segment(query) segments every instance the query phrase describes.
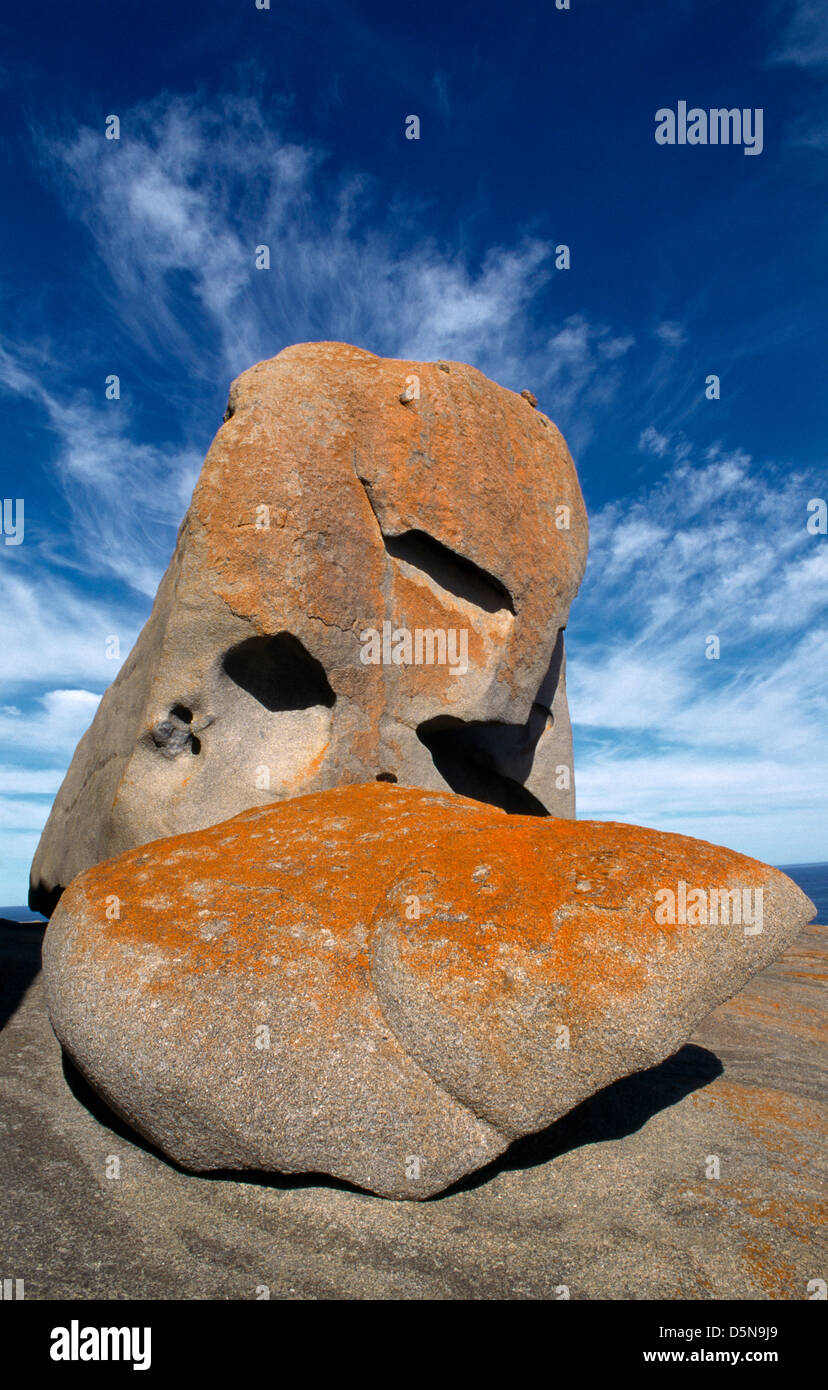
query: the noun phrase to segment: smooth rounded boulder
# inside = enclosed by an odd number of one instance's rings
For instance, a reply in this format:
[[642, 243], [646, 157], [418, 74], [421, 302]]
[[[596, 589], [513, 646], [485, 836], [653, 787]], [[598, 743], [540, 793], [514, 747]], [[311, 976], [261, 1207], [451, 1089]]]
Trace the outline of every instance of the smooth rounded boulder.
[[67, 889], [45, 933], [44, 965], [52, 1025], [68, 1053], [98, 1094], [136, 1130], [186, 1169], [325, 1174], [391, 1198], [427, 1198], [489, 1162], [519, 1136], [541, 1129], [614, 1080], [662, 1061], [684, 1043], [702, 1018], [784, 950], [814, 914], [813, 904], [786, 876], [762, 863], [708, 843], [627, 825], [510, 815], [452, 794], [373, 784], [339, 788], [248, 811], [207, 829], [146, 845], [84, 872]]

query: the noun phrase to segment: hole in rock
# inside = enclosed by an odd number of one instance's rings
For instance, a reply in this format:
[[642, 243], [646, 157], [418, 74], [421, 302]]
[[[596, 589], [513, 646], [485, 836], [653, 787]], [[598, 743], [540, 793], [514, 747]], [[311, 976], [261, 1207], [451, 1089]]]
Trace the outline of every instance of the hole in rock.
[[193, 710], [177, 702], [171, 708], [168, 717], [159, 721], [150, 732], [151, 740], [165, 757], [173, 758], [187, 750], [193, 755], [201, 752], [201, 742], [191, 731], [190, 726], [193, 716]]
[[495, 806], [511, 814], [545, 816], [549, 814], [541, 802], [517, 780], [498, 771], [492, 764], [492, 758], [485, 745], [493, 736], [502, 733], [504, 740], [513, 740], [521, 731], [519, 727], [495, 721], [466, 722], [449, 716], [439, 716], [418, 726], [417, 736], [430, 752], [436, 769], [455, 793]]
[[232, 680], [271, 712], [307, 709], [319, 705], [333, 707], [336, 698], [321, 663], [309, 653], [302, 643], [290, 633], [285, 632], [273, 636], [249, 638], [228, 651], [222, 659], [223, 669]]
[[459, 555], [424, 532], [417, 530], [411, 530], [395, 536], [383, 535], [388, 554], [421, 570], [444, 589], [490, 613], [502, 611], [515, 612], [512, 596], [499, 580], [467, 558]]
[[396, 784], [398, 779], [395, 774], [388, 772], [382, 772], [377, 775], [375, 780], [378, 782], [391, 783]]

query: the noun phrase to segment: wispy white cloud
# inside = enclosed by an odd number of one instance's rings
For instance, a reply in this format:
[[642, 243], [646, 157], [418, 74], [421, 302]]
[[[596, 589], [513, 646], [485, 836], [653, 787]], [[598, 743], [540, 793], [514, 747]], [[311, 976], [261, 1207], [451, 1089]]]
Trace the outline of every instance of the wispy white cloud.
[[[84, 689], [54, 689], [35, 699], [28, 710], [0, 710], [0, 740], [7, 754], [16, 753], [29, 756], [41, 753], [68, 761], [79, 739], [91, 722], [100, 700], [100, 695]], [[51, 768], [36, 772], [31, 770], [21, 774], [24, 783], [27, 778], [40, 779], [53, 774]], [[3, 779], [10, 779], [12, 774], [10, 766], [5, 764], [2, 769]], [[24, 790], [23, 782], [15, 790]], [[32, 785], [29, 790], [42, 790]]]
[[824, 814], [824, 796], [817, 780], [804, 781], [800, 766], [761, 755], [735, 765], [731, 758], [700, 757], [692, 750], [673, 751], [665, 748], [634, 756], [609, 746], [597, 757], [582, 758], [577, 768], [579, 816], [646, 825], [730, 846], [770, 863], [808, 862], [824, 858], [825, 846], [815, 835], [814, 828]]
[[[115, 635], [119, 639], [121, 659], [129, 652], [139, 626], [134, 612], [125, 613], [117, 604], [91, 598], [60, 574], [50, 573], [46, 567], [16, 562], [13, 570], [5, 554], [0, 574], [0, 646], [3, 652], [3, 666], [0, 681], [0, 699], [12, 707], [18, 703], [16, 693], [21, 687], [36, 688], [70, 682], [109, 684], [121, 662], [107, 657], [107, 638]], [[28, 543], [14, 549], [19, 556]]]
[[[811, 92], [806, 89], [799, 93], [797, 114], [783, 127], [786, 143], [794, 147], [820, 152], [828, 148], [828, 110], [823, 71], [828, 64], [828, 0], [782, 0], [776, 9], [779, 20], [778, 32], [771, 46], [768, 60], [770, 64], [796, 66], [803, 74], [815, 80]], [[824, 160], [814, 159], [813, 175], [819, 177], [824, 167]]]
[[[61, 398], [56, 365], [41, 353], [0, 346], [0, 387], [41, 407], [45, 424], [58, 441], [53, 467], [70, 514], [68, 526], [42, 546], [41, 558], [82, 567], [86, 574], [111, 574], [142, 594], [153, 595], [170, 552], [175, 530], [185, 509], [201, 463], [195, 450], [164, 448], [130, 438], [130, 410], [122, 400], [105, 401], [101, 381], [101, 403], [94, 403], [89, 393]], [[33, 498], [28, 499], [30, 534]]]
[[513, 349], [515, 364], [510, 364], [508, 384], [516, 383], [519, 371], [538, 397], [541, 407], [559, 421], [565, 421], [568, 443], [576, 457], [586, 448], [593, 435], [597, 414], [611, 405], [620, 392], [624, 378], [624, 360], [635, 346], [634, 335], [616, 335], [606, 324], [596, 323], [579, 314], [570, 316], [548, 336], [542, 344], [534, 345], [532, 332], [528, 328]]
[[684, 327], [679, 323], [671, 321], [662, 321], [656, 327], [654, 331], [656, 337], [669, 347], [677, 348], [683, 345], [686, 341], [687, 336]]
[[[41, 832], [49, 813], [52, 799], [60, 784], [77, 742], [91, 721], [101, 696], [83, 689], [54, 689], [39, 698], [27, 700], [20, 706], [0, 706], [0, 743], [7, 761], [0, 765], [0, 835], [2, 842], [0, 861], [0, 905], [20, 905], [25, 901], [29, 867]], [[32, 766], [40, 760], [46, 761], [45, 767]]]
[[[334, 171], [322, 150], [290, 140], [268, 119], [252, 96], [225, 95], [207, 103], [197, 96], [156, 99], [121, 114], [121, 141], [105, 141], [103, 131], [84, 128], [71, 140], [56, 141], [41, 133], [42, 156], [76, 216], [85, 221], [108, 276], [119, 312], [147, 351], [178, 356], [191, 372], [211, 382], [230, 377], [293, 341], [331, 338], [355, 342], [387, 355], [461, 356], [487, 361], [517, 360], [526, 303], [548, 276], [552, 247], [532, 238], [510, 248], [494, 248], [475, 272], [462, 255], [437, 248], [413, 212], [397, 205], [388, 213], [378, 206], [374, 181], [354, 169]], [[256, 269], [256, 247], [269, 247], [270, 269]]]
[[[413, 212], [396, 205], [392, 216], [377, 208], [373, 181], [353, 169], [332, 174], [322, 150], [288, 139], [264, 114], [253, 96], [226, 95], [208, 103], [196, 97], [158, 98], [121, 114], [121, 141], [106, 141], [102, 129], [81, 128], [71, 139], [36, 134], [42, 160], [71, 213], [88, 227], [112, 307], [128, 339], [164, 365], [166, 372], [224, 387], [235, 374], [293, 341], [340, 338], [395, 357], [465, 359], [516, 390], [529, 386], [549, 413], [571, 417], [570, 444], [580, 451], [590, 439], [594, 411], [612, 401], [635, 338], [575, 315], [551, 327], [533, 323], [536, 297], [554, 276], [554, 246], [535, 237], [490, 250], [474, 268], [463, 254], [434, 246]], [[35, 403], [57, 442], [54, 467], [72, 522], [45, 545], [41, 558], [94, 575], [111, 575], [146, 597], [154, 593], [199, 470], [204, 446], [149, 443], [137, 432], [128, 398], [107, 400], [69, 383], [59, 352], [30, 344], [0, 348], [0, 388]], [[256, 270], [255, 251], [260, 244], [270, 247], [270, 270]]]
[[[554, 246], [534, 236], [491, 250], [474, 267], [462, 252], [437, 248], [413, 212], [397, 204], [390, 215], [377, 208], [373, 181], [355, 170], [332, 172], [322, 150], [290, 140], [271, 123], [252, 96], [226, 95], [208, 103], [196, 97], [158, 98], [121, 114], [121, 141], [106, 141], [102, 129], [82, 128], [70, 139], [36, 133], [41, 159], [71, 214], [86, 224], [103, 274], [95, 278], [129, 341], [164, 366], [165, 376], [200, 380], [221, 391], [238, 372], [294, 341], [341, 338], [394, 357], [466, 359], [515, 390], [529, 385], [549, 413], [575, 417], [570, 443], [581, 450], [590, 437], [593, 410], [611, 401], [619, 386], [622, 362], [634, 345], [633, 337], [575, 315], [556, 325], [533, 323], [537, 295], [554, 277]], [[150, 443], [140, 437], [127, 396], [114, 402], [97, 396], [69, 381], [60, 350], [29, 344], [0, 348], [0, 388], [35, 403], [57, 442], [53, 467], [71, 515], [71, 524], [51, 539], [41, 558], [119, 580], [146, 597], [154, 593], [199, 470], [204, 445]], [[256, 247], [268, 245], [271, 269], [256, 269]], [[193, 421], [179, 420], [185, 436]], [[194, 424], [203, 442], [204, 421]]]
[[56, 767], [39, 770], [22, 770], [17, 766], [0, 764], [0, 793], [11, 793], [17, 796], [34, 795], [54, 795], [58, 789], [63, 778], [65, 769]]
[[779, 39], [772, 52], [771, 60], [778, 63], [788, 63], [808, 68], [828, 65], [828, 0], [794, 0], [793, 6], [787, 5], [787, 19], [783, 26]]
[[783, 567], [772, 593], [768, 594], [760, 610], [751, 614], [751, 626], [758, 630], [800, 630], [809, 626], [825, 609], [828, 590], [828, 548], [823, 544], [810, 554], [791, 561]]
[[[578, 740], [579, 814], [644, 822], [726, 840], [749, 853], [780, 856], [770, 845], [774, 824], [794, 857], [825, 857], [815, 839], [815, 804], [828, 824], [828, 789], [815, 770], [828, 720], [828, 553], [823, 539], [806, 532], [808, 488], [797, 476], [760, 472], [745, 453], [711, 450], [697, 462], [685, 460], [630, 503], [608, 505], [592, 519], [590, 568], [570, 624], [569, 690]], [[711, 636], [719, 639], [719, 659], [709, 659]]]
[[[275, 126], [252, 96], [225, 95], [207, 103], [196, 96], [150, 101], [122, 115], [121, 142], [105, 141], [102, 130], [82, 129], [71, 141], [39, 136], [43, 157], [68, 204], [87, 225], [107, 274], [120, 318], [149, 352], [177, 355], [190, 373], [215, 384], [294, 341], [338, 338], [393, 357], [466, 359], [507, 385], [521, 389], [528, 369], [536, 392], [547, 391], [552, 403], [567, 408], [581, 393], [610, 395], [618, 379], [606, 366], [624, 357], [634, 345], [633, 336], [576, 317], [543, 330], [527, 311], [554, 276], [554, 243], [519, 234], [512, 246], [495, 246], [474, 266], [464, 251], [443, 249], [431, 238], [421, 210], [396, 201], [387, 211], [379, 206], [374, 181], [357, 170], [334, 170], [322, 149], [293, 141]], [[270, 249], [270, 269], [256, 269], [255, 252], [260, 244]]]
[[638, 446], [640, 450], [652, 454], [657, 457], [664, 457], [668, 450], [670, 442], [669, 437], [661, 433], [653, 426], [649, 426], [641, 433]]

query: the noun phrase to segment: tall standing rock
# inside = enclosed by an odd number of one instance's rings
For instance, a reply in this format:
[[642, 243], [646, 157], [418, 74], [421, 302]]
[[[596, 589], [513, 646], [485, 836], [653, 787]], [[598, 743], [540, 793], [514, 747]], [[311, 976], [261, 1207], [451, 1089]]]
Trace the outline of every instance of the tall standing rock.
[[201, 829], [252, 806], [346, 784], [386, 780], [431, 789], [448, 788], [512, 811], [575, 815], [571, 736], [564, 684], [563, 628], [585, 567], [587, 520], [573, 463], [559, 431], [530, 401], [493, 383], [469, 365], [386, 360], [345, 344], [295, 345], [244, 373], [232, 386], [226, 418], [209, 451], [149, 619], [84, 735], [52, 809], [32, 866], [30, 904], [48, 913], [67, 882], [92, 864], [163, 836]]

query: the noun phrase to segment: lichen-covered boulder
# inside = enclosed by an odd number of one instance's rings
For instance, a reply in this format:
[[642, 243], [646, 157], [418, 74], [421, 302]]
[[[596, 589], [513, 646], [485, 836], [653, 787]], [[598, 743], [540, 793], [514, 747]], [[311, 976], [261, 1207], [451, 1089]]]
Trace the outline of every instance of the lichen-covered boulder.
[[81, 742], [52, 809], [32, 866], [30, 905], [48, 913], [70, 879], [92, 864], [147, 841], [213, 824], [248, 807], [335, 786], [383, 779], [420, 787], [449, 788], [508, 810], [574, 816], [571, 732], [564, 685], [563, 629], [586, 562], [587, 522], [575, 469], [559, 431], [531, 402], [460, 363], [422, 363], [384, 359], [342, 343], [296, 345], [246, 371], [231, 388], [227, 417], [211, 446], [150, 617]]
[[64, 895], [45, 934], [44, 963], [51, 1019], [59, 1039], [96, 1091], [137, 1130], [186, 1168], [328, 1173], [390, 1198], [424, 1198], [487, 1163], [518, 1136], [540, 1129], [610, 1082], [672, 1055], [706, 1014], [782, 952], [813, 914], [813, 905], [785, 875], [759, 862], [704, 842], [624, 825], [509, 815], [454, 795], [372, 784], [332, 790], [249, 811], [208, 829], [135, 849], [78, 877]]

